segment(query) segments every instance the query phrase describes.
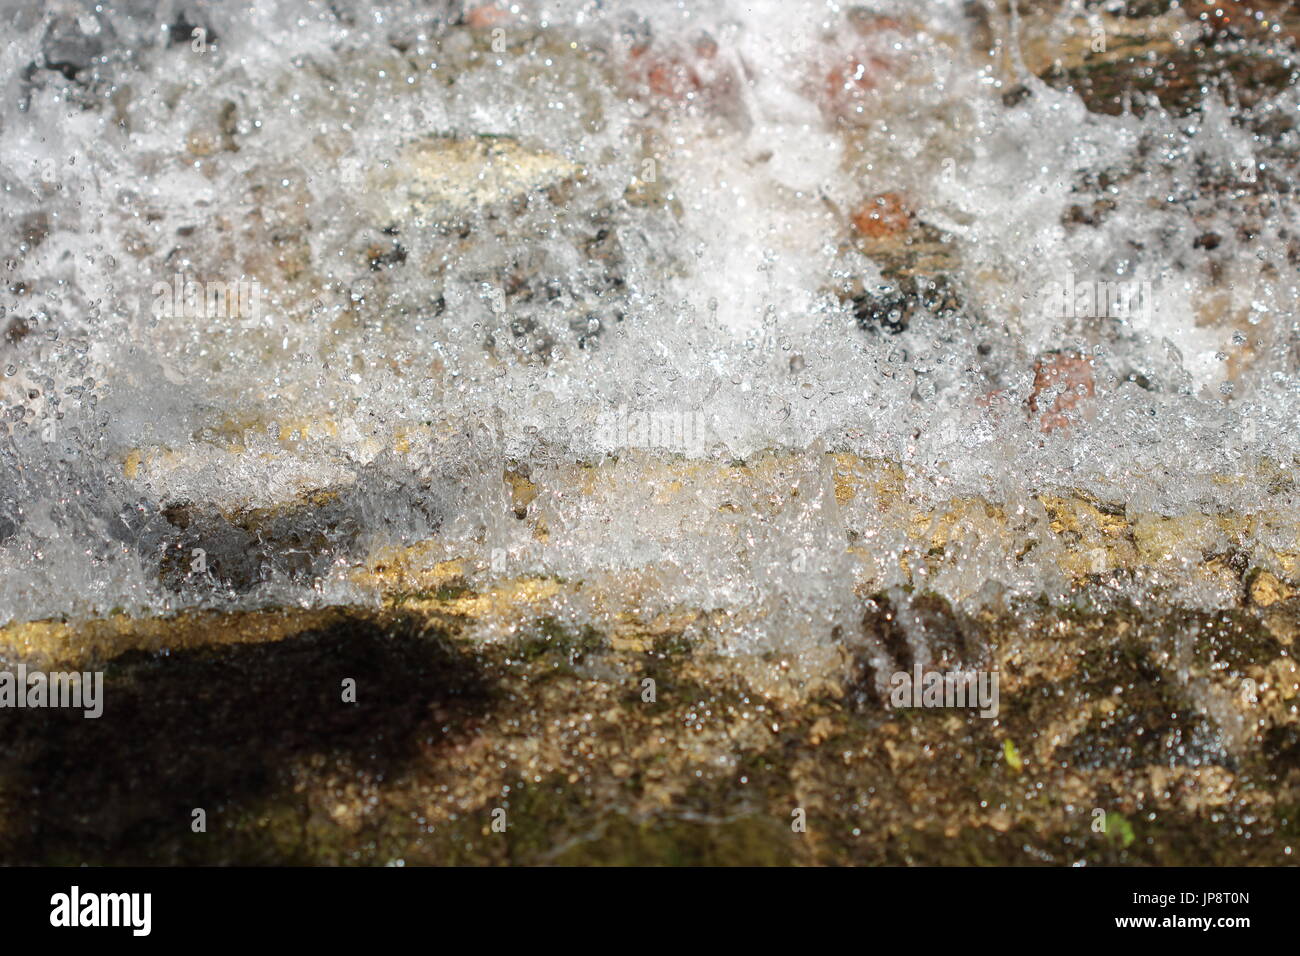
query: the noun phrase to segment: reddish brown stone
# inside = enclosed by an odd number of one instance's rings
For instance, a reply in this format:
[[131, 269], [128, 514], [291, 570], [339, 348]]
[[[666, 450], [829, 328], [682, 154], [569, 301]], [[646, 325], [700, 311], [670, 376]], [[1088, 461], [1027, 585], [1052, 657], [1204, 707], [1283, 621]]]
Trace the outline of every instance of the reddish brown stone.
[[857, 233], [870, 239], [880, 239], [895, 236], [908, 230], [915, 215], [898, 193], [888, 192], [869, 199], [855, 210], [851, 217], [852, 225]]
[[464, 16], [466, 25], [473, 29], [485, 29], [500, 26], [508, 22], [511, 18], [510, 12], [493, 4], [489, 3], [467, 9]]
[[719, 51], [716, 41], [702, 34], [690, 44], [673, 48], [660, 48], [649, 42], [636, 46], [630, 51], [627, 74], [632, 86], [633, 95], [679, 106], [694, 103], [714, 104], [733, 97], [737, 86], [735, 71], [718, 56]]
[[[1068, 428], [1072, 422], [1071, 412], [1075, 412], [1085, 400], [1095, 395], [1095, 383], [1092, 360], [1073, 352], [1048, 353], [1036, 361], [1033, 389], [1029, 399], [1029, 410], [1038, 416], [1041, 429], [1046, 434], [1061, 428]], [[1043, 407], [1051, 394], [1055, 396], [1049, 407]]]

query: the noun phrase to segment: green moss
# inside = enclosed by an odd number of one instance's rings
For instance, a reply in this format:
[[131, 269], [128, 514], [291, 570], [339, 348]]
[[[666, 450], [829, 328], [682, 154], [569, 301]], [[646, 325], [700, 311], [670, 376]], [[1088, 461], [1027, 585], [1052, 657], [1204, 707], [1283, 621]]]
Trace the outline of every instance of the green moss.
[[445, 584], [435, 588], [391, 592], [386, 598], [386, 604], [391, 607], [398, 608], [415, 603], [433, 600], [447, 602], [462, 598], [475, 596], [477, 592], [471, 587], [455, 584]]
[[694, 649], [694, 645], [684, 632], [674, 632], [657, 636], [653, 642], [653, 654], [660, 659], [675, 660], [689, 656]]
[[524, 634], [515, 648], [515, 656], [523, 662], [530, 664], [545, 660], [570, 666], [580, 663], [583, 659], [602, 650], [606, 645], [602, 635], [588, 624], [577, 628], [564, 626], [554, 617], [547, 616], [538, 620], [532, 629]]
[[1011, 738], [1004, 739], [1003, 750], [1003, 756], [1006, 764], [1014, 772], [1019, 773], [1023, 768], [1023, 762], [1018, 750]]

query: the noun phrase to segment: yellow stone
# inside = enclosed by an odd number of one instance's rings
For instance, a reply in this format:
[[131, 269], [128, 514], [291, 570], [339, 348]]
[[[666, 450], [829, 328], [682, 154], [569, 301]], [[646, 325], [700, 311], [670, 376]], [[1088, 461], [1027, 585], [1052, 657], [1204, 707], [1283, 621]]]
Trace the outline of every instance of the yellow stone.
[[1287, 585], [1270, 572], [1266, 571], [1261, 571], [1254, 576], [1249, 585], [1249, 593], [1252, 603], [1262, 607], [1266, 607], [1291, 598], [1295, 593], [1294, 589]]

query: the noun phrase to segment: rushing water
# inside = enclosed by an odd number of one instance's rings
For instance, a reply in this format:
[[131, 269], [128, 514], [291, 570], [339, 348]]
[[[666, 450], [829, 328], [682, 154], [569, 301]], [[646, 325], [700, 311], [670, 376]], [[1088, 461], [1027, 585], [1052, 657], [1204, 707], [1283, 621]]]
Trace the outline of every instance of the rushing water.
[[[373, 600], [350, 572], [378, 548], [436, 538], [435, 557], [471, 557], [483, 579], [521, 574], [583, 575], [656, 568], [656, 600], [718, 607], [770, 603], [772, 627], [819, 630], [839, 615], [857, 580], [845, 547], [856, 539], [873, 587], [909, 583], [897, 560], [905, 535], [868, 501], [836, 502], [827, 451], [898, 463], [921, 500], [977, 494], [1002, 504], [1014, 531], [975, 527], [927, 587], [977, 602], [992, 584], [1028, 597], [1069, 587], [1050, 555], [1021, 547], [1047, 521], [1033, 494], [1079, 487], [1136, 512], [1294, 514], [1290, 484], [1260, 478], [1262, 460], [1287, 473], [1297, 449], [1294, 90], [1212, 90], [1191, 110], [1139, 99], [1112, 114], [1035, 75], [1044, 43], [1089, 50], [1107, 3], [1028, 27], [994, 3], [920, 2], [864, 9], [822, 2], [460, 4], [278, 1], [252, 3], [67, 3], [6, 11], [0, 51], [0, 409], [0, 620], [188, 606]], [[791, 456], [782, 484], [798, 501], [769, 515], [760, 504], [776, 485], [735, 489], [702, 473], [679, 494], [659, 494], [658, 464], [761, 459], [764, 452]], [[605, 470], [585, 493], [541, 499], [545, 537], [514, 518], [499, 479], [506, 468], [558, 473], [581, 462]], [[185, 575], [196, 542], [232, 563], [264, 539], [283, 553], [202, 588]], [[285, 507], [324, 490], [332, 502], [261, 537], [210, 516]], [[1296, 542], [1210, 536], [1195, 554], [1170, 554], [1170, 574], [1212, 550]], [[1179, 585], [1182, 599], [1213, 605], [1222, 595]]]

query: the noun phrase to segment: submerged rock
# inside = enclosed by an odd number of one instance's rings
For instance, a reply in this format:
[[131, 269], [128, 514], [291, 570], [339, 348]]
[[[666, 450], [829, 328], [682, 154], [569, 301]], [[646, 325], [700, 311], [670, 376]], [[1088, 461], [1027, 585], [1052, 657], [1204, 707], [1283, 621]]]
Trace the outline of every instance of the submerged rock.
[[860, 329], [896, 333], [905, 331], [920, 314], [935, 317], [941, 330], [968, 308], [961, 293], [960, 260], [951, 237], [924, 222], [905, 200], [893, 193], [886, 193], [864, 203], [849, 217], [855, 234], [852, 247], [867, 257], [880, 271], [881, 283], [855, 283], [850, 291], [853, 312]]
[[[1147, 110], [1152, 103], [1181, 116], [1200, 110], [1207, 97], [1223, 95], [1252, 107], [1292, 86], [1297, 72], [1285, 51], [1276, 43], [1281, 35], [1293, 43], [1298, 22], [1293, 9], [1284, 4], [1258, 3], [1235, 5], [1231, 10], [1217, 3], [1179, 3], [1160, 1], [1122, 4], [1119, 14], [1109, 9], [1083, 17], [1061, 4], [1041, 4], [1021, 15], [1019, 45], [1026, 67], [1054, 87], [1076, 91], [1092, 111], [1112, 115]], [[1014, 98], [1029, 93], [1023, 86], [1009, 94]], [[983, 18], [988, 8], [973, 8]]]
[[378, 193], [387, 212], [385, 226], [409, 223], [436, 225], [470, 216], [487, 214], [503, 204], [526, 199], [532, 194], [552, 189], [578, 176], [582, 168], [551, 152], [527, 149], [511, 137], [486, 135], [466, 138], [430, 137], [401, 148], [395, 161], [369, 173], [367, 187]]

